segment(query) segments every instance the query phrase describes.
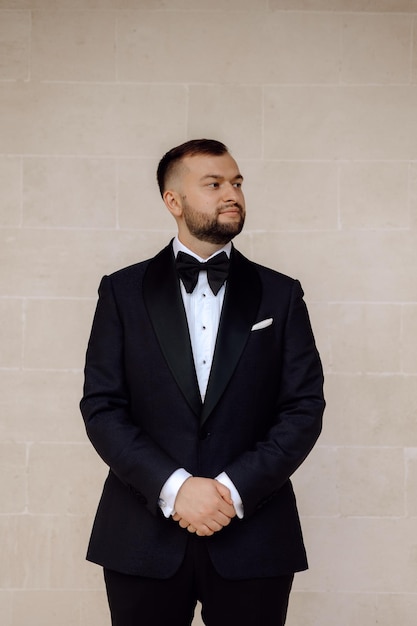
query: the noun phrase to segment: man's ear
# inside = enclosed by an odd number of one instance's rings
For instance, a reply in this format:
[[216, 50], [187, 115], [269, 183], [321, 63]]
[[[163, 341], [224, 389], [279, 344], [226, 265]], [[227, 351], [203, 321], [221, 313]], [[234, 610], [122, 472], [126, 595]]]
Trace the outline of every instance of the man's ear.
[[181, 217], [182, 213], [182, 203], [180, 194], [172, 189], [169, 189], [164, 192], [163, 196], [163, 200], [166, 206], [172, 215], [176, 218]]

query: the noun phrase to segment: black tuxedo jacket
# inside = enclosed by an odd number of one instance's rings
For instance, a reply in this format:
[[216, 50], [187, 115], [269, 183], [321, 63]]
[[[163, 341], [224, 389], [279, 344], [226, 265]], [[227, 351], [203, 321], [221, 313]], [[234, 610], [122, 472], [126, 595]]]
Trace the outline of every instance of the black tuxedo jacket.
[[[189, 533], [162, 515], [157, 503], [161, 488], [172, 472], [182, 466], [193, 475], [213, 478], [224, 470], [238, 489], [244, 505], [244, 519], [234, 518], [228, 527], [204, 539], [215, 567], [223, 577], [237, 579], [274, 576], [306, 569], [307, 563], [295, 500], [289, 477], [305, 459], [320, 433], [324, 406], [322, 369], [299, 282], [250, 261], [233, 249], [213, 362], [204, 405], [200, 398], [184, 309], [171, 244], [152, 259], [127, 268], [103, 278], [86, 357], [84, 395], [80, 405], [89, 438], [110, 469], [97, 512], [86, 558], [110, 569], [129, 574], [160, 578], [170, 577], [182, 562]], [[256, 323], [273, 318], [267, 327], [251, 330]]]

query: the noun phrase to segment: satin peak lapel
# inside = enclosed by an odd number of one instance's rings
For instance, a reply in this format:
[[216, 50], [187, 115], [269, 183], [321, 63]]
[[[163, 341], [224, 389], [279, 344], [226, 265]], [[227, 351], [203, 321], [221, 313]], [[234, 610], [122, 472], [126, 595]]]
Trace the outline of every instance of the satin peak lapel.
[[174, 257], [171, 244], [150, 261], [143, 282], [143, 290], [144, 300], [154, 329], [164, 356], [171, 371], [184, 396], [196, 415], [200, 416], [202, 404], [198, 386], [187, 322], [174, 261]]
[[259, 308], [262, 292], [262, 288], [259, 276], [253, 264], [233, 248], [230, 269], [216, 343], [211, 371], [201, 419], [203, 423], [212, 411], [224, 392], [237, 365], [251, 332]]

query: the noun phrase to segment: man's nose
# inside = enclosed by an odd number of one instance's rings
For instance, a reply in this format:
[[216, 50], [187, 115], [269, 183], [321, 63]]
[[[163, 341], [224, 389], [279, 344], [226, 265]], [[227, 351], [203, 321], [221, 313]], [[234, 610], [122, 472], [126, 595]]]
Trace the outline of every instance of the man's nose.
[[241, 192], [239, 188], [235, 187], [235, 185], [230, 183], [229, 183], [225, 185], [224, 189], [223, 198], [224, 202], [233, 202], [233, 203], [237, 202], [240, 197], [241, 199]]

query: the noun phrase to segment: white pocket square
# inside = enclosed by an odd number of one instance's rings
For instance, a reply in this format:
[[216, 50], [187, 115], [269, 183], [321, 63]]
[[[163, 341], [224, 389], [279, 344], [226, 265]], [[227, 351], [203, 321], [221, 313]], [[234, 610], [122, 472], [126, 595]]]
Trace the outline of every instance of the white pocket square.
[[273, 322], [273, 318], [268, 318], [266, 319], [261, 321], [257, 323], [252, 326], [251, 331], [254, 331], [262, 329], [272, 325]]

